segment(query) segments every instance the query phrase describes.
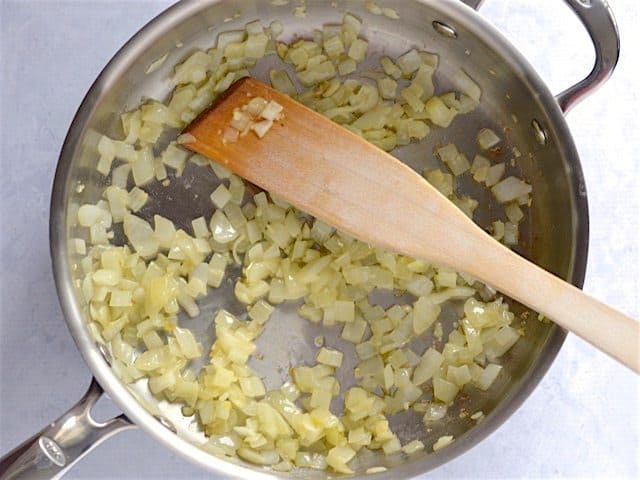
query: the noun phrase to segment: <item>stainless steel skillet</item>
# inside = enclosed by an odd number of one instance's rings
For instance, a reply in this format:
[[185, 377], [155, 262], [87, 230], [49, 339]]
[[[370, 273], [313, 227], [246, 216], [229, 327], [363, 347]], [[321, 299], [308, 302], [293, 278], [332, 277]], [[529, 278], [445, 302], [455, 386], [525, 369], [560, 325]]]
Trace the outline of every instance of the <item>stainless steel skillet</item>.
[[[486, 101], [481, 110], [446, 133], [451, 136], [481, 127], [509, 128], [511, 143], [524, 153], [517, 166], [533, 184], [536, 195], [521, 251], [543, 266], [580, 285], [586, 264], [587, 216], [585, 191], [577, 155], [557, 102], [528, 65], [490, 25], [457, 1], [399, 1], [395, 4], [402, 22], [371, 15], [360, 2], [339, 2], [337, 11], [326, 2], [309, 2], [305, 20], [290, 16], [290, 9], [277, 8], [266, 2], [186, 2], [176, 5], [149, 24], [119, 52], [93, 86], [75, 118], [62, 151], [53, 193], [51, 217], [52, 254], [59, 293], [68, 324], [83, 354], [101, 384], [132, 421], [145, 428], [164, 443], [204, 466], [228, 475], [244, 477], [259, 475], [208, 455], [172, 433], [146, 411], [148, 407], [159, 407], [156, 416], [178, 431], [184, 430], [175, 409], [168, 405], [141, 405], [113, 374], [107, 361], [86, 330], [82, 303], [73, 286], [75, 258], [68, 247], [67, 239], [76, 235], [71, 219], [74, 204], [96, 200], [100, 186], [87, 153], [92, 147], [93, 131], [113, 133], [118, 112], [137, 103], [142, 95], [163, 97], [168, 91], [166, 69], [147, 76], [143, 73], [151, 62], [170, 50], [166, 68], [180, 60], [192, 46], [211, 46], [217, 31], [237, 28], [256, 18], [267, 22], [278, 17], [285, 25], [285, 36], [296, 32], [307, 33], [325, 22], [338, 20], [345, 9], [362, 17], [367, 27], [366, 33], [374, 48], [396, 55], [415, 45], [439, 52], [444, 60], [439, 82], [446, 86], [447, 76], [461, 65], [481, 83]], [[486, 394], [470, 398], [468, 404], [489, 414], [484, 422], [473, 429], [452, 410], [445, 427], [459, 439], [444, 451], [403, 462], [388, 474], [391, 479], [422, 473], [460, 454], [494, 429], [523, 401], [549, 365], [564, 337], [564, 332], [530, 320], [526, 335], [506, 360], [506, 378]], [[17, 468], [46, 477], [67, 468], [97, 441], [129, 425], [124, 416], [103, 426], [90, 423], [89, 408], [101, 392], [94, 384], [87, 397], [62, 421], [58, 421], [3, 460], [0, 470]], [[585, 23], [596, 45], [597, 61], [593, 72], [587, 79], [559, 96], [557, 101], [565, 110], [609, 75], [617, 58], [617, 31], [605, 3], [573, 0], [568, 2]], [[271, 345], [290, 346], [304, 360], [307, 342], [316, 335], [290, 315], [282, 315], [281, 330], [267, 332], [261, 341]], [[413, 166], [422, 165], [427, 147], [405, 149], [396, 154]], [[160, 199], [157, 208], [173, 208], [171, 218], [190, 220], [192, 212], [176, 209]], [[207, 300], [209, 310], [229, 303], [228, 291]], [[286, 360], [287, 349], [272, 348], [272, 362]], [[410, 419], [396, 427], [410, 434]], [[87, 185], [81, 194], [75, 191], [77, 180]], [[170, 195], [193, 199], [178, 189]], [[242, 16], [224, 24], [223, 19], [233, 17], [237, 10]], [[491, 206], [487, 203], [484, 220], [491, 218]], [[152, 403], [143, 388], [137, 393]], [[178, 41], [185, 43], [181, 50], [173, 47]], [[442, 431], [428, 434], [435, 439]]]

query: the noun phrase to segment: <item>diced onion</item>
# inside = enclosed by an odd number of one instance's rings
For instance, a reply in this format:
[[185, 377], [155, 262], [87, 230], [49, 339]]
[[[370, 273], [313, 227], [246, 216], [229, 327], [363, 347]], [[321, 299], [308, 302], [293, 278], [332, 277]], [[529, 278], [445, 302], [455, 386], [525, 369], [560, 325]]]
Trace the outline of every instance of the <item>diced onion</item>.
[[517, 199], [522, 196], [530, 194], [532, 190], [532, 186], [514, 176], [509, 176], [498, 183], [491, 188], [493, 194], [500, 203], [507, 203]]
[[[174, 71], [171, 80], [176, 87], [166, 104], [152, 100], [120, 116], [124, 140], [101, 136], [97, 142], [97, 170], [109, 183], [98, 202], [77, 206], [77, 224], [88, 230], [70, 241], [71, 250], [84, 257], [78, 263], [84, 277], [76, 283], [87, 303], [92, 335], [111, 349], [113, 370], [127, 383], [147, 378], [151, 394], [182, 405], [182, 414], [193, 417], [209, 440], [201, 447], [208, 452], [287, 472], [299, 467], [353, 474], [352, 459], [364, 449], [411, 455], [424, 449], [424, 443], [414, 439], [403, 445], [390, 426], [388, 416], [412, 409], [429, 425], [442, 419], [462, 388], [489, 389], [500, 376], [498, 360], [521, 337], [507, 304], [494, 298], [496, 291], [471, 277], [367, 245], [300, 211], [276, 196], [261, 192], [250, 198], [246, 184], [227, 169], [199, 155], [190, 155], [181, 145], [194, 141], [189, 134], [176, 135], [237, 79], [246, 76], [262, 57], [275, 52], [305, 88], [299, 93], [285, 69], [269, 71], [271, 85], [387, 151], [428, 137], [433, 126], [446, 128], [457, 115], [468, 113], [479, 106], [481, 89], [462, 69], [450, 78], [457, 91], [436, 94], [433, 78], [440, 59], [436, 54], [412, 49], [396, 60], [382, 56], [377, 71], [357, 71], [369, 52], [359, 19], [346, 13], [340, 25], [326, 25], [308, 38], [285, 44], [274, 38], [284, 30], [277, 20], [267, 28], [255, 20], [241, 30], [219, 34], [216, 48], [191, 53]], [[300, 318], [325, 326], [339, 325], [341, 339], [353, 344], [359, 363], [353, 373], [356, 382], [344, 392], [344, 410], [338, 415], [329, 410], [343, 388], [335, 374], [342, 366], [345, 354], [322, 335], [316, 335], [317, 358], [314, 365], [293, 365], [290, 381], [270, 392], [248, 362], [261, 357], [255, 342], [270, 321], [278, 321], [274, 304], [299, 300]], [[472, 162], [453, 144], [439, 145], [435, 153], [451, 173], [436, 169], [425, 169], [424, 177], [471, 218], [478, 201], [455, 193], [459, 177], [472, 176], [504, 204], [506, 220], [493, 222], [494, 234], [507, 245], [517, 245], [524, 207], [530, 205], [531, 186], [514, 176], [501, 180], [507, 167], [476, 154]], [[189, 162], [189, 168], [211, 168], [220, 182], [210, 196], [213, 214], [188, 219], [182, 228], [157, 213], [149, 224], [149, 212], [158, 207], [155, 181], [165, 186], [181, 175]], [[242, 271], [232, 286], [237, 300], [247, 307], [240, 317], [219, 309], [214, 318], [215, 339], [198, 373], [190, 369], [205, 353], [183, 316], [200, 316], [199, 300], [224, 284], [228, 271]], [[275, 101], [255, 96], [233, 112], [224, 131], [217, 132], [225, 143], [242, 142], [244, 135], [265, 136], [278, 120], [286, 121], [286, 111]], [[464, 311], [446, 336], [439, 317], [446, 301], [464, 301]], [[371, 304], [369, 295], [378, 289], [406, 295], [388, 308]], [[500, 139], [487, 128], [477, 135], [478, 146], [494, 155]], [[367, 2], [368, 10], [397, 19], [395, 10]], [[420, 355], [413, 351], [426, 338], [438, 340]], [[433, 446], [434, 451], [453, 441], [453, 436], [442, 436]], [[304, 2], [295, 11], [305, 14]], [[385, 467], [373, 467], [369, 472], [383, 471]], [[420, 399], [433, 391], [432, 400]]]
[[323, 347], [318, 353], [317, 358], [318, 363], [320, 363], [337, 368], [341, 366], [343, 358], [343, 353], [339, 351], [326, 348]]
[[477, 143], [483, 150], [487, 150], [493, 147], [498, 144], [501, 140], [495, 133], [494, 131], [488, 128], [483, 128], [485, 129], [481, 129], [477, 135]]
[[434, 452], [439, 450], [450, 444], [454, 442], [454, 437], [450, 435], [440, 437], [432, 446]]

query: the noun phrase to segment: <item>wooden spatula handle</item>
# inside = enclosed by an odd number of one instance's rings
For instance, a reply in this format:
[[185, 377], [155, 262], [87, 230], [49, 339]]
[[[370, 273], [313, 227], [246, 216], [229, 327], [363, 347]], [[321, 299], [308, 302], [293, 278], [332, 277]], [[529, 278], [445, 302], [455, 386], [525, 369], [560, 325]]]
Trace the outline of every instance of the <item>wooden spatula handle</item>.
[[484, 247], [487, 253], [473, 265], [474, 272], [468, 272], [482, 279], [501, 292], [541, 313], [562, 327], [574, 333], [640, 374], [640, 324], [635, 320], [591, 297], [569, 283], [565, 282], [518, 255], [490, 240]]

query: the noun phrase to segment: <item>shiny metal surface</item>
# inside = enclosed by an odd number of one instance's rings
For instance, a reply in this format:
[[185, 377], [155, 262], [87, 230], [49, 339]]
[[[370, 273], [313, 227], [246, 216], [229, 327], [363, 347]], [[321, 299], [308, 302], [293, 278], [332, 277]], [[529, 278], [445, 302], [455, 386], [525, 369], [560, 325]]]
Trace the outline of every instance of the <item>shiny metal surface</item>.
[[91, 410], [104, 391], [94, 379], [84, 397], [63, 415], [41, 431], [4, 456], [0, 461], [0, 480], [21, 479], [59, 479], [78, 461], [105, 440], [119, 432], [134, 427], [124, 414], [104, 422], [96, 422], [91, 416]]
[[[534, 184], [535, 200], [527, 221], [520, 252], [578, 286], [583, 283], [587, 244], [587, 208], [584, 184], [575, 148], [557, 103], [527, 62], [485, 20], [455, 0], [430, 0], [399, 2], [395, 5], [403, 23], [369, 14], [358, 1], [340, 1], [336, 10], [324, 2], [308, 2], [306, 19], [298, 19], [264, 1], [184, 1], [158, 16], [121, 49], [96, 81], [76, 115], [60, 157], [51, 204], [51, 250], [59, 295], [70, 329], [84, 357], [100, 383], [129, 418], [166, 445], [206, 468], [233, 477], [272, 478], [276, 475], [242, 464], [233, 464], [209, 455], [192, 444], [203, 436], [179, 415], [179, 407], [152, 399], [143, 383], [129, 387], [122, 384], [108, 366], [108, 352], [103, 355], [86, 328], [86, 312], [73, 283], [77, 276], [77, 258], [70, 252], [67, 239], [82, 234], [74, 225], [75, 210], [79, 204], [97, 200], [104, 182], [94, 170], [96, 132], [117, 135], [118, 113], [139, 103], [142, 96], [164, 98], [171, 89], [166, 77], [170, 67], [196, 47], [211, 47], [217, 32], [242, 27], [246, 22], [259, 18], [265, 23], [277, 18], [283, 22], [285, 39], [339, 19], [345, 10], [352, 12], [365, 19], [365, 33], [375, 53], [397, 55], [414, 45], [440, 53], [444, 60], [435, 81], [440, 88], [446, 87], [449, 76], [461, 66], [480, 83], [484, 93], [483, 109], [456, 121], [448, 131], [435, 133], [423, 145], [412, 145], [395, 152], [403, 161], [420, 170], [435, 160], [429, 156], [433, 143], [453, 138], [463, 151], [472, 149], [473, 140], [465, 133], [486, 126], [505, 131], [509, 146], [516, 146], [522, 154], [513, 168]], [[472, 392], [452, 408], [444, 425], [426, 433], [417, 417], [406, 416], [392, 419], [395, 430], [405, 439], [419, 433], [428, 444], [446, 432], [456, 435], [455, 444], [434, 454], [370, 461], [396, 467], [378, 478], [412, 477], [433, 468], [464, 452], [500, 425], [528, 395], [549, 366], [565, 337], [564, 331], [529, 319], [525, 321], [527, 334], [506, 357], [505, 376], [488, 392]], [[294, 308], [283, 308], [257, 344], [266, 359], [253, 367], [264, 375], [268, 388], [280, 382], [289, 364], [312, 360], [315, 326], [298, 320]], [[191, 166], [181, 180], [162, 193], [156, 191], [153, 200], [143, 213], [149, 215], [160, 212], [185, 227], [196, 217], [210, 212], [199, 194], [215, 189], [215, 179]], [[201, 303], [202, 315], [188, 326], [199, 333], [205, 348], [213, 339], [210, 327], [213, 309], [223, 307], [239, 313], [240, 306], [234, 300], [229, 285]], [[470, 420], [459, 418], [460, 409], [483, 410], [488, 417], [475, 429]], [[478, 214], [478, 221], [486, 225], [500, 210], [485, 197], [481, 199], [486, 208]], [[444, 38], [428, 26], [435, 20], [455, 28], [457, 39]], [[168, 59], [160, 70], [149, 76], [143, 74], [149, 64], [168, 51]], [[530, 124], [535, 119], [548, 137], [545, 145], [539, 144]], [[575, 99], [589, 91], [592, 80], [578, 88], [566, 98]], [[346, 370], [353, 365], [353, 355], [346, 354]], [[268, 70], [256, 70], [253, 74], [261, 79]], [[75, 190], [79, 181], [85, 186], [81, 194]], [[472, 185], [463, 185], [472, 194], [478, 196]], [[348, 374], [340, 381], [348, 387]], [[331, 344], [333, 335], [323, 332]], [[316, 472], [304, 476], [325, 477]]]
[[561, 109], [566, 113], [576, 104], [592, 92], [610, 77], [618, 62], [620, 50], [620, 39], [618, 29], [612, 12], [606, 0], [599, 1], [585, 0], [564, 0], [580, 19], [589, 33], [595, 49], [595, 63], [590, 73], [586, 78], [565, 90], [556, 97]]

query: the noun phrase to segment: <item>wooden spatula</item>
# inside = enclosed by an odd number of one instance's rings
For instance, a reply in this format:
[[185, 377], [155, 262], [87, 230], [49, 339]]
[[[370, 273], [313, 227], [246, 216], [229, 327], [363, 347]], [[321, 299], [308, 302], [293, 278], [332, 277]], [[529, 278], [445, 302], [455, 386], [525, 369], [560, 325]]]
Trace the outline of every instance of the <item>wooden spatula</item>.
[[[256, 80], [245, 78], [237, 82], [205, 112], [185, 129], [188, 141], [184, 146], [221, 164], [238, 175], [335, 227], [373, 245], [465, 272], [491, 285], [503, 293], [552, 319], [559, 325], [573, 332], [635, 371], [640, 372], [639, 323], [600, 302], [521, 257], [499, 243], [477, 226], [452, 203], [415, 172], [393, 157], [353, 133], [279, 92]], [[283, 106], [283, 117], [261, 138], [251, 132], [232, 142], [225, 142], [223, 133], [230, 123], [234, 109], [243, 107], [254, 96], [274, 101]]]

